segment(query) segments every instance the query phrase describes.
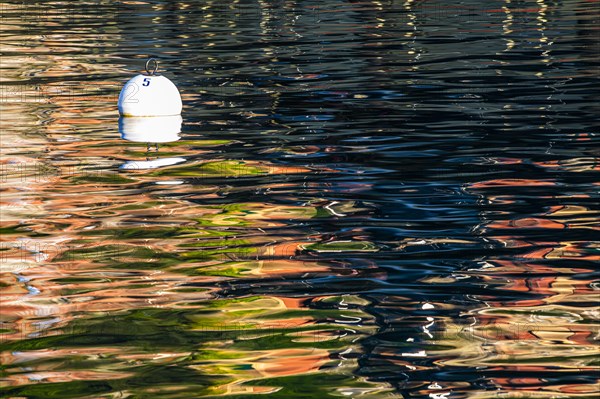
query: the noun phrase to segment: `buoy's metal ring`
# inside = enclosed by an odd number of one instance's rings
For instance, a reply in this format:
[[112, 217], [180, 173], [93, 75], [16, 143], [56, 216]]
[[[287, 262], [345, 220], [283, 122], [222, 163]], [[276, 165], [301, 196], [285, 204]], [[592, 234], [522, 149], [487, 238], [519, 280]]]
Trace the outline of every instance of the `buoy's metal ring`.
[[[148, 75], [156, 75], [156, 73], [158, 70], [158, 61], [154, 58], [150, 58], [146, 61], [145, 68]], [[154, 67], [151, 73], [149, 67], [149, 66], [152, 61], [154, 63]]]

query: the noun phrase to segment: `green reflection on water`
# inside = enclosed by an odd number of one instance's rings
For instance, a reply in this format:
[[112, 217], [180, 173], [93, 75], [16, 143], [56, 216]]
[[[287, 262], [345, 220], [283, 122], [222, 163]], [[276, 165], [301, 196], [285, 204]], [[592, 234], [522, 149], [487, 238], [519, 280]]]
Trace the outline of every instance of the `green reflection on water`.
[[[344, 390], [376, 394], [383, 392], [381, 387], [342, 374], [343, 370], [356, 366], [352, 360], [342, 367], [329, 368], [340, 361], [339, 353], [356, 347], [358, 339], [372, 332], [374, 328], [369, 316], [358, 308], [342, 311], [335, 309], [288, 308], [285, 301], [276, 297], [255, 296], [242, 298], [210, 300], [195, 304], [193, 309], [168, 309], [146, 308], [93, 317], [91, 312], [63, 327], [44, 331], [43, 336], [2, 343], [0, 348], [3, 352], [22, 353], [39, 350], [52, 353], [51, 357], [34, 358], [4, 367], [3, 374], [18, 375], [22, 369], [33, 368], [66, 372], [83, 378], [65, 382], [2, 388], [3, 395], [36, 398], [67, 398], [123, 392], [138, 397], [155, 393], [167, 398], [229, 394], [240, 398], [252, 392], [271, 392], [276, 397], [337, 397]], [[93, 370], [104, 375], [103, 381], [96, 378], [86, 379], [85, 370]], [[344, 323], [349, 317], [362, 323]], [[331, 305], [340, 302], [329, 299]], [[311, 374], [320, 372], [318, 379]]]

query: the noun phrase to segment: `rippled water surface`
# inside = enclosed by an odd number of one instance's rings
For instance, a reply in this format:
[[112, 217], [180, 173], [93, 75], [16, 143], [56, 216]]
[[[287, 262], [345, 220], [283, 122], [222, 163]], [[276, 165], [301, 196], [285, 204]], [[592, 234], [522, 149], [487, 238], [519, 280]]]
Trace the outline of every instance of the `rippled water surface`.
[[[2, 2], [1, 62], [2, 196], [0, 396], [8, 398], [403, 398], [593, 398], [599, 392], [598, 297], [600, 154], [600, 4], [597, 0], [535, 1], [243, 1], [76, 1]], [[179, 86], [184, 105], [181, 133], [176, 137], [177, 126], [148, 123], [132, 137], [115, 106], [121, 85], [141, 71], [148, 56], [159, 57], [162, 72]], [[138, 136], [154, 128], [168, 138], [147, 140]]]

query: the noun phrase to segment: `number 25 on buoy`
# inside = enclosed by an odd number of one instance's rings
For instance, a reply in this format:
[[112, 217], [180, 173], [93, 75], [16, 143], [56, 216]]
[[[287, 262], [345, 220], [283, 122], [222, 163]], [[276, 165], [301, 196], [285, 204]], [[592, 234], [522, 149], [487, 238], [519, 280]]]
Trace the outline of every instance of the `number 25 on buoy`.
[[[128, 117], [147, 117], [180, 115], [182, 110], [182, 103], [180, 94], [176, 86], [167, 78], [157, 73], [158, 69], [158, 61], [151, 57], [145, 64], [146, 74], [139, 74], [128, 81], [120, 92], [118, 103], [118, 109], [121, 116]], [[154, 67], [150, 70], [150, 64]]]

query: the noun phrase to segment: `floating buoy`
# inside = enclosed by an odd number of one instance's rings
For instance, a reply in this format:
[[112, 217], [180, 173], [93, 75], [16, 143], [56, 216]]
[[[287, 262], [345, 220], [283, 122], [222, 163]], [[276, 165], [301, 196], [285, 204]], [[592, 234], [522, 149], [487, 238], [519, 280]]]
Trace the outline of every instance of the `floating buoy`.
[[180, 115], [174, 115], [172, 116], [163, 116], [150, 118], [146, 117], [123, 117], [119, 118], [119, 131], [123, 139], [134, 142], [147, 143], [163, 143], [176, 141], [180, 139], [179, 133], [181, 132], [182, 118]]
[[[167, 78], [157, 73], [158, 69], [158, 61], [152, 58], [147, 61], [145, 66], [146, 74], [139, 74], [128, 81], [120, 92], [118, 103], [118, 109], [121, 116], [128, 117], [150, 117], [180, 115], [182, 110], [182, 103], [180, 94], [176, 86]], [[152, 63], [152, 70], [149, 69]]]

